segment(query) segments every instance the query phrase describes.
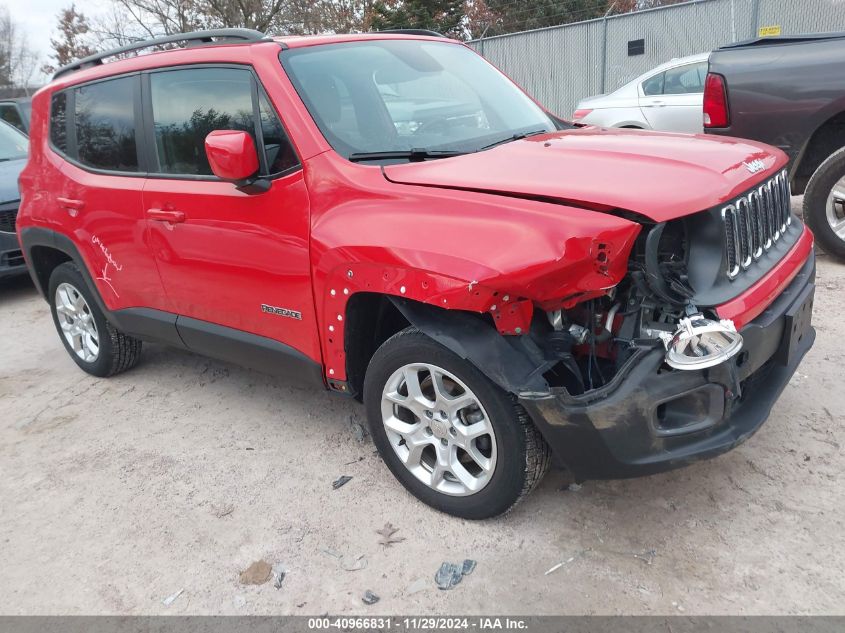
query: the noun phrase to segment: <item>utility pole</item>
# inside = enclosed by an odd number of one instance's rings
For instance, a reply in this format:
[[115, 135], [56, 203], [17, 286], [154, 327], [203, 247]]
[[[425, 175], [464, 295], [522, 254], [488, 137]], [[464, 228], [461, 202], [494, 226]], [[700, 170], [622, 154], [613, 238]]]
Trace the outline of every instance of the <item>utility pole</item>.
[[607, 23], [609, 15], [615, 7], [618, 0], [614, 0], [606, 12], [603, 17], [602, 53], [601, 70], [601, 93], [605, 93], [606, 89], [606, 76], [607, 54]]
[[751, 29], [752, 28], [751, 38], [754, 39], [758, 37], [759, 29], [759, 18], [760, 0], [751, 0], [752, 4]]

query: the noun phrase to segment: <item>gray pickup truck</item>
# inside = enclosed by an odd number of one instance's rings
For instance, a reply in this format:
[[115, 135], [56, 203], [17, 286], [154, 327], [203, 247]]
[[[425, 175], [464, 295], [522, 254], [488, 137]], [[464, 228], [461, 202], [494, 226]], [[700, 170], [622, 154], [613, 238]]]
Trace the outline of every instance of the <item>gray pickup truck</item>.
[[845, 69], [845, 33], [821, 34], [764, 38], [724, 46], [711, 54], [704, 95], [704, 126], [707, 133], [758, 140], [782, 148], [790, 158], [789, 173], [793, 195], [804, 193], [804, 217], [825, 252], [845, 259]]

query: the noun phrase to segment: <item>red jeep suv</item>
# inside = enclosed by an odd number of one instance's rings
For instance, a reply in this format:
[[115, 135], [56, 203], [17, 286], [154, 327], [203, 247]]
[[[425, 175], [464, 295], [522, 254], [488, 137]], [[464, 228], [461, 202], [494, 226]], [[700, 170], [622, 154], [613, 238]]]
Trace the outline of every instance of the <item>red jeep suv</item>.
[[[425, 32], [270, 38], [253, 31], [230, 29], [168, 36], [88, 58], [62, 69], [33, 99], [30, 160], [21, 176], [22, 199], [16, 228], [30, 272], [50, 306], [60, 339], [77, 365], [94, 376], [107, 377], [137, 364], [143, 340], [163, 343], [312, 384], [363, 400], [375, 444], [388, 467], [406, 488], [429, 505], [462, 518], [485, 518], [507, 511], [537, 484], [552, 460], [579, 478], [624, 477], [655, 472], [727, 451], [757, 431], [815, 337], [810, 321], [815, 271], [812, 235], [792, 213], [783, 152], [751, 141], [577, 126], [553, 117], [469, 47]], [[129, 58], [122, 54], [151, 46], [170, 49]]]

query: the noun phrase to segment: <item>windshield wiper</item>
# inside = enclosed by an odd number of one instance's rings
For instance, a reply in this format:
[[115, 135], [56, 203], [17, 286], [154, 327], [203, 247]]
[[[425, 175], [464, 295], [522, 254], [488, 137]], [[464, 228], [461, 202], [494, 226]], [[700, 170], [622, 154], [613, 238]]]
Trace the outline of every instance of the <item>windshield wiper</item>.
[[548, 133], [549, 130], [543, 129], [524, 132], [519, 132], [479, 148], [477, 151], [483, 151], [504, 144], [514, 141], [541, 134]]
[[467, 153], [454, 150], [429, 150], [422, 148], [416, 148], [410, 150], [388, 151], [362, 152], [354, 153], [348, 156], [348, 160], [355, 162], [384, 160], [401, 159], [407, 159], [411, 161], [422, 161], [427, 159], [446, 158], [461, 155]]

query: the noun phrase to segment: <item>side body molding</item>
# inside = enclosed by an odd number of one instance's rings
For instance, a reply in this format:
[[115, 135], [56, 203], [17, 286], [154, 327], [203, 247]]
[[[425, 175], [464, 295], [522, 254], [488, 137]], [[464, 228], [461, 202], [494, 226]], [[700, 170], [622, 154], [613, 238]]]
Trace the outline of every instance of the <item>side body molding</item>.
[[84, 259], [71, 239], [61, 233], [41, 227], [27, 227], [21, 230], [21, 242], [33, 282], [42, 296], [47, 299], [49, 279], [38, 271], [33, 255], [33, 248], [46, 247], [63, 253], [78, 267], [97, 305], [111, 324], [119, 330], [144, 341], [169, 345], [221, 360], [231, 362], [267, 374], [281, 377], [293, 383], [324, 388], [322, 366], [299, 351], [281, 342], [248, 332], [150, 308], [127, 308], [113, 311], [108, 309], [98, 292]]

